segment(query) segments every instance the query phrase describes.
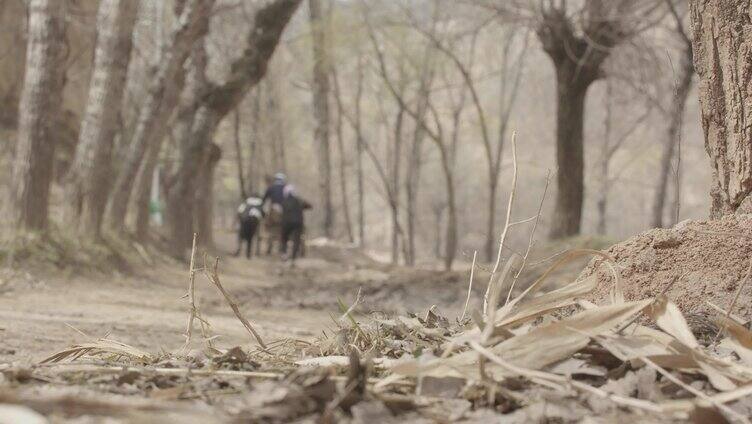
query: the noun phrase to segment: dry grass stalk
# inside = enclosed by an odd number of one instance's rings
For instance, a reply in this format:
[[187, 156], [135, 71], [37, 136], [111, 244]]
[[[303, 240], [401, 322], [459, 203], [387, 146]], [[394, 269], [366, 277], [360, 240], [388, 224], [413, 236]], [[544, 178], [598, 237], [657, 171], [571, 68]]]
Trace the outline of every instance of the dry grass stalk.
[[462, 314], [459, 321], [464, 321], [467, 311], [472, 292], [472, 289], [474, 277], [474, 273], [476, 265], [477, 251], [474, 251], [473, 256], [472, 264], [469, 283], [466, 300], [464, 306]]
[[211, 274], [204, 270], [205, 274], [211, 283], [213, 283], [223, 296], [237, 318], [251, 335], [263, 349], [267, 349], [267, 345], [263, 341], [261, 337], [251, 324], [241, 313], [237, 304], [221, 284], [218, 274], [218, 266], [219, 258], [216, 258]]
[[55, 353], [41, 361], [40, 364], [55, 363], [65, 360], [75, 360], [87, 355], [91, 356], [96, 355], [110, 354], [120, 357], [125, 357], [142, 362], [151, 362], [153, 359], [152, 355], [129, 345], [113, 340], [104, 338], [93, 341], [75, 345]]
[[720, 402], [688, 384], [685, 383], [680, 379], [675, 376], [646, 357], [639, 357], [645, 364], [654, 369], [670, 381], [700, 399], [709, 403], [737, 421], [747, 424], [750, 423], [750, 419], [742, 415]]
[[505, 224], [500, 238], [496, 261], [492, 270], [487, 289], [484, 296], [483, 313], [484, 317], [488, 314], [489, 298], [491, 294], [493, 277], [497, 272], [501, 262], [502, 252], [510, 225], [511, 216], [516, 190], [516, 186], [518, 175], [518, 171], [516, 149], [516, 131], [513, 131], [511, 140], [512, 144], [513, 168], [513, 173], [512, 188], [508, 200], [508, 205], [505, 220]]
[[522, 273], [525, 269], [527, 262], [534, 240], [535, 233], [539, 222], [550, 181], [550, 170], [546, 176], [546, 181], [539, 206], [530, 235], [526, 251], [522, 258], [522, 263], [519, 269], [514, 276], [505, 301], [505, 305], [509, 302], [517, 281]]

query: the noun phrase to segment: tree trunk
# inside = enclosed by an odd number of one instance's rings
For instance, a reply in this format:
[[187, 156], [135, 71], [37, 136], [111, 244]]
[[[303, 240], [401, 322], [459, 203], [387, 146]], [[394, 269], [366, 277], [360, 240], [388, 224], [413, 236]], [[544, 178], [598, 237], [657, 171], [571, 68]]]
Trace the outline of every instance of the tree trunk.
[[653, 200], [651, 225], [656, 228], [664, 227], [664, 217], [665, 203], [668, 196], [668, 183], [673, 161], [680, 141], [685, 108], [692, 86], [694, 72], [691, 46], [687, 46], [682, 56], [677, 83], [671, 108], [669, 120], [661, 156], [658, 183]]
[[392, 194], [391, 211], [392, 227], [391, 260], [392, 264], [397, 264], [399, 260], [399, 242], [401, 231], [399, 220], [400, 200], [400, 178], [403, 137], [402, 132], [404, 117], [404, 108], [398, 107], [397, 115], [395, 119], [394, 136], [394, 142], [391, 161], [391, 170], [390, 175], [391, 179], [390, 183], [391, 187], [390, 191]]
[[363, 79], [364, 75], [362, 59], [360, 56], [358, 59], [357, 73], [358, 71], [355, 105], [355, 122], [356, 150], [356, 165], [357, 163], [356, 175], [358, 198], [357, 196], [358, 210], [358, 241], [360, 249], [366, 246], [365, 240], [365, 220], [364, 197], [364, 175], [363, 164], [364, 142], [362, 127], [362, 113], [361, 104], [363, 89]]
[[336, 135], [339, 158], [339, 172], [340, 188], [342, 200], [343, 213], [345, 220], [346, 231], [349, 242], [353, 244], [355, 240], [353, 231], [350, 210], [346, 170], [347, 158], [344, 140], [344, 130], [343, 126], [344, 108], [342, 101], [337, 72], [335, 68], [332, 68], [332, 80], [334, 87], [333, 92], [337, 107], [336, 128]]
[[151, 213], [150, 207], [153, 177], [159, 161], [159, 157], [165, 137], [162, 137], [149, 147], [146, 159], [139, 173], [136, 183], [136, 192], [135, 207], [136, 211], [135, 228], [135, 236], [138, 241], [146, 241], [148, 236]]
[[598, 166], [598, 179], [599, 181], [596, 205], [597, 207], [597, 220], [596, 231], [598, 235], [606, 235], [607, 217], [607, 211], [608, 195], [610, 190], [609, 173], [609, 168], [611, 157], [612, 134], [613, 88], [611, 81], [607, 81], [606, 85], [605, 100], [604, 133], [600, 155]]
[[215, 249], [213, 233], [214, 177], [217, 164], [221, 157], [221, 149], [217, 144], [211, 143], [202, 161], [196, 196], [195, 200], [196, 206], [196, 227], [195, 232], [199, 234], [198, 241], [200, 245], [208, 249]]
[[331, 155], [329, 137], [329, 105], [328, 101], [329, 91], [329, 62], [325, 20], [322, 13], [321, 0], [309, 0], [310, 18], [312, 31], [314, 64], [313, 69], [313, 103], [315, 124], [314, 133], [314, 139], [316, 144], [318, 157], [319, 187], [321, 198], [321, 207], [323, 214], [322, 229], [324, 236], [331, 237], [333, 224], [333, 213], [331, 182]]
[[75, 156], [67, 180], [69, 211], [79, 226], [79, 231], [95, 238], [99, 237], [112, 177], [111, 168], [113, 142], [123, 94], [132, 45], [132, 34], [137, 14], [138, 3], [126, 0], [104, 0], [100, 3], [97, 21], [98, 29], [97, 44], [95, 52], [94, 68], [89, 88], [89, 95]]
[[180, 151], [179, 165], [173, 179], [174, 183], [168, 193], [169, 233], [169, 244], [172, 255], [183, 257], [185, 250], [189, 246], [194, 215], [194, 200], [197, 187], [195, 170], [199, 166], [207, 148], [221, 120], [239, 104], [251, 88], [257, 85], [268, 69], [268, 63], [276, 49], [284, 29], [302, 0], [276, 0], [265, 5], [256, 12], [253, 24], [247, 34], [247, 45], [242, 56], [231, 64], [232, 73], [222, 85], [207, 83], [207, 87], [191, 104], [185, 105], [184, 110], [195, 111], [189, 133], [185, 136], [179, 137]]
[[190, 54], [193, 44], [208, 31], [210, 11], [215, 0], [187, 0], [183, 5], [178, 21], [178, 25], [170, 35], [161, 56], [161, 61], [149, 78], [149, 87], [140, 109], [128, 150], [124, 165], [116, 180], [108, 208], [109, 224], [115, 230], [122, 233], [125, 229], [125, 221], [134, 181], [137, 176], [145, 155], [150, 145], [164, 136], [167, 130], [166, 122], [176, 106], [184, 81], [184, 63]]
[[236, 161], [238, 176], [238, 181], [242, 200], [244, 200], [248, 197], [249, 193], [246, 189], [244, 178], [242, 149], [240, 139], [240, 112], [237, 108], [234, 113], [233, 126], [233, 138], [236, 156]]
[[557, 102], [556, 131], [557, 182], [558, 186], [554, 213], [550, 235], [553, 240], [573, 236], [579, 234], [581, 221], [584, 193], [584, 154], [583, 131], [585, 101], [587, 90], [592, 81], [575, 75], [574, 65], [570, 66], [565, 65], [557, 67]]
[[710, 214], [713, 219], [727, 214], [752, 212], [752, 123], [752, 65], [752, 23], [749, 16], [749, 9], [736, 2], [721, 0], [694, 0], [690, 2], [693, 31], [694, 63], [699, 79], [700, 102], [706, 149], [710, 156], [713, 169], [711, 194], [712, 204]]
[[10, 204], [13, 224], [19, 229], [44, 231], [48, 225], [49, 192], [53, 173], [53, 158], [56, 142], [56, 132], [52, 125], [61, 111], [62, 85], [63, 72], [61, 64], [65, 21], [64, 10], [64, 2], [56, 0], [32, 0], [29, 5], [28, 42], [24, 83], [20, 102], [18, 132], [13, 166], [11, 191], [12, 197]]

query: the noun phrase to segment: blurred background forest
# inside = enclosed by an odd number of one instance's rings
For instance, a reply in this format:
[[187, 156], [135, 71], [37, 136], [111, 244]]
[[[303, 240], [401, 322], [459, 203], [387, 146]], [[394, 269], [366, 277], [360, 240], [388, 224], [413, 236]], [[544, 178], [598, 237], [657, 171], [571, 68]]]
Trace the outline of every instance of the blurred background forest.
[[[512, 222], [535, 216], [551, 175], [538, 230], [541, 237], [564, 238], [581, 235], [617, 240], [652, 227], [670, 226], [684, 219], [706, 218], [710, 207], [711, 168], [705, 151], [694, 77], [687, 2], [676, 0], [605, 1], [379, 0], [252, 1], [248, 0], [54, 0], [44, 1], [0, 0], [0, 185], [6, 234], [19, 227], [97, 237], [127, 234], [141, 241], [163, 242], [176, 256], [186, 253], [194, 229], [208, 247], [213, 243], [212, 232], [233, 228], [237, 206], [247, 195], [265, 190], [265, 176], [281, 171], [314, 206], [307, 222], [307, 238], [322, 236], [355, 243], [398, 263], [450, 264], [472, 260], [474, 250], [484, 262], [493, 259], [512, 186], [514, 132], [519, 176]], [[13, 175], [22, 173], [15, 142], [35, 126], [45, 126], [46, 138], [31, 162], [51, 182], [47, 201], [44, 185], [25, 204], [27, 219], [18, 218], [18, 188], [12, 188]], [[37, 116], [26, 122], [19, 117], [25, 80], [45, 84]], [[510, 235], [510, 245], [527, 245], [528, 231]], [[26, 57], [31, 42], [40, 52]]]

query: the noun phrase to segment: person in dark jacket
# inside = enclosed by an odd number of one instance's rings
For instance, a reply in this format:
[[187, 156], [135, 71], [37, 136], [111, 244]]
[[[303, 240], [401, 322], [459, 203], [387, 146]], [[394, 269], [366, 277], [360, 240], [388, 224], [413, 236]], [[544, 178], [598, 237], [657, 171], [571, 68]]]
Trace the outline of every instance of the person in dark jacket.
[[[280, 248], [284, 259], [291, 259], [294, 265], [294, 262], [300, 252], [302, 235], [304, 230], [304, 211], [312, 207], [309, 203], [301, 198], [296, 194], [292, 185], [287, 185], [283, 193], [282, 210], [281, 244]], [[291, 255], [287, 256], [287, 244], [292, 241], [292, 251]]]
[[268, 187], [264, 195], [263, 200], [264, 206], [268, 201], [272, 206], [273, 209], [275, 206], [280, 207], [284, 199], [284, 191], [287, 184], [287, 179], [285, 174], [282, 173], [278, 173], [274, 175], [271, 183]]
[[[239, 223], [238, 236], [238, 246], [234, 256], [239, 256], [242, 249], [243, 243], [246, 243], [246, 257], [250, 259], [252, 247], [252, 241], [257, 234], [259, 229], [259, 225], [264, 215], [262, 206], [263, 202], [260, 197], [253, 195], [239, 206], [237, 213]], [[257, 242], [257, 254], [258, 252], [258, 240]]]

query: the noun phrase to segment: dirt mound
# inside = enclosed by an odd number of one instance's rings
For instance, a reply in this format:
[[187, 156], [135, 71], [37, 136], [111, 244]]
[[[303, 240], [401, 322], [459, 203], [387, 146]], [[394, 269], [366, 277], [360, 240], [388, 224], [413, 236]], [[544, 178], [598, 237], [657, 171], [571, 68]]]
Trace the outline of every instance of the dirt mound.
[[[629, 301], [658, 295], [665, 290], [668, 297], [676, 302], [685, 313], [704, 313], [713, 310], [706, 304], [706, 300], [724, 309], [728, 308], [741, 284], [745, 284], [732, 312], [748, 320], [752, 318], [752, 282], [744, 283], [752, 256], [752, 215], [727, 216], [719, 221], [685, 221], [670, 229], [656, 229], [645, 232], [613, 246], [606, 251], [616, 259], [622, 279], [625, 296]], [[613, 283], [608, 267], [604, 265], [602, 260], [593, 260], [582, 273], [581, 278], [597, 273], [600, 283], [593, 300], [600, 303], [607, 299]]]

